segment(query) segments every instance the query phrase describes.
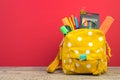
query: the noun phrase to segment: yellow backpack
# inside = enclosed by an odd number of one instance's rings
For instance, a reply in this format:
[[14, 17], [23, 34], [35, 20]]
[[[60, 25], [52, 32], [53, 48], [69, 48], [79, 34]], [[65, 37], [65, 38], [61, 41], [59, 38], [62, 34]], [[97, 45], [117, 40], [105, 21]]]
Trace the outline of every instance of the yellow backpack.
[[88, 74], [99, 75], [103, 73], [107, 72], [107, 59], [112, 56], [111, 55], [110, 48], [106, 40], [105, 36], [103, 32], [97, 29], [78, 29], [70, 32], [66, 35], [60, 45], [59, 53], [58, 54], [54, 61], [48, 66], [47, 71], [48, 72], [54, 72], [58, 67], [60, 60], [62, 61], [62, 69], [65, 74]]

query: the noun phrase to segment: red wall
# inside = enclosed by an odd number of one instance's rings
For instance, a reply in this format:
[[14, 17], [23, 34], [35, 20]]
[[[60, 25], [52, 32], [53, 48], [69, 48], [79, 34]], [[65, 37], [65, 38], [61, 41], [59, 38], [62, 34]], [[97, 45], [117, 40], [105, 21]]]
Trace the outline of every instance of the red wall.
[[111, 60], [110, 66], [120, 66], [120, 52], [120, 36], [119, 38], [120, 30], [120, 8], [119, 10], [120, 5], [120, 1], [118, 0], [1, 0], [0, 3], [0, 66], [45, 66], [47, 65], [54, 59], [56, 55], [58, 50], [58, 46], [63, 36], [59, 29], [62, 24], [61, 19], [66, 16], [70, 16], [72, 14], [76, 15], [79, 19], [79, 10], [83, 8], [91, 12], [96, 12], [100, 14], [101, 22], [102, 24], [102, 22], [107, 15], [109, 15], [116, 19], [115, 20], [107, 34], [106, 34], [108, 42], [109, 42], [112, 49], [112, 52], [113, 56]]

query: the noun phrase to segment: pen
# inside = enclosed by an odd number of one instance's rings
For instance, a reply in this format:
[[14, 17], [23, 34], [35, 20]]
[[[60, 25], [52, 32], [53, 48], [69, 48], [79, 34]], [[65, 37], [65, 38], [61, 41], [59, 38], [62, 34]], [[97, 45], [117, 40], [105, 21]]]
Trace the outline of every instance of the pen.
[[78, 21], [76, 17], [74, 17], [74, 20], [76, 25], [76, 29], [80, 28], [79, 27]]

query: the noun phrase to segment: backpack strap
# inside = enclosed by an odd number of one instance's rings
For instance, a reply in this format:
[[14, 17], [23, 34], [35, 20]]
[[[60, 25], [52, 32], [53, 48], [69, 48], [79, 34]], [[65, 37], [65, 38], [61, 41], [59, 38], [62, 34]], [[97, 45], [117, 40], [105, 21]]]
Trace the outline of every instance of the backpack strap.
[[107, 41], [106, 45], [108, 54], [107, 55], [108, 61], [110, 61], [111, 56], [112, 58], [111, 49], [109, 45]]
[[46, 71], [50, 73], [54, 72], [58, 67], [60, 59], [59, 58], [59, 51], [56, 57], [52, 63], [47, 67]]
[[59, 65], [61, 58], [61, 52], [63, 44], [64, 39], [63, 39], [60, 44], [59, 49], [59, 51], [56, 57], [52, 63], [47, 67], [46, 71], [50, 73], [52, 73], [57, 69], [59, 69]]

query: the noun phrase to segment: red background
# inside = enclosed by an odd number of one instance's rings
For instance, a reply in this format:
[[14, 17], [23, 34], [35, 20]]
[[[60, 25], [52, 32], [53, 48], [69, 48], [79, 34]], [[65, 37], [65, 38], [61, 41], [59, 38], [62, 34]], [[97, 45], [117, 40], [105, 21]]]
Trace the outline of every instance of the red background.
[[70, 16], [72, 14], [76, 15], [78, 19], [79, 17], [79, 11], [83, 8], [87, 10], [89, 12], [95, 12], [100, 14], [101, 24], [105, 17], [109, 15], [113, 17], [115, 20], [110, 29], [106, 34], [108, 42], [109, 42], [112, 49], [112, 52], [113, 56], [111, 60], [110, 66], [120, 66], [120, 47], [119, 49], [120, 41], [119, 33], [120, 27], [120, 8], [119, 10], [120, 5], [120, 1], [118, 0], [1, 0], [0, 3], [0, 66], [46, 66], [54, 59], [56, 55], [58, 50], [58, 46], [63, 36], [59, 29], [63, 24], [62, 25], [61, 19], [66, 16]]

